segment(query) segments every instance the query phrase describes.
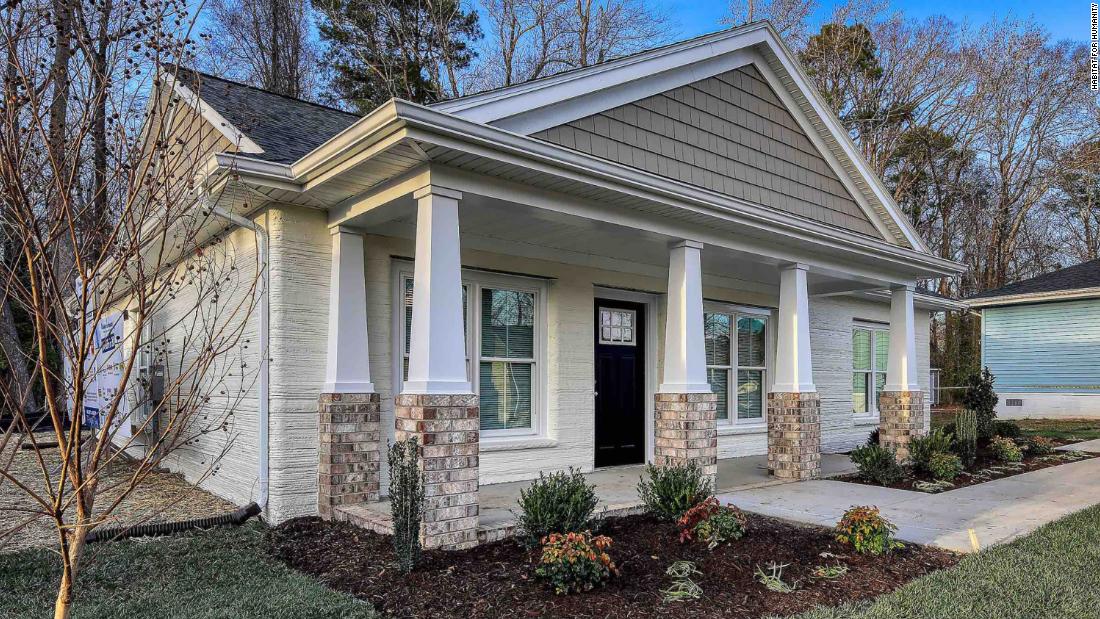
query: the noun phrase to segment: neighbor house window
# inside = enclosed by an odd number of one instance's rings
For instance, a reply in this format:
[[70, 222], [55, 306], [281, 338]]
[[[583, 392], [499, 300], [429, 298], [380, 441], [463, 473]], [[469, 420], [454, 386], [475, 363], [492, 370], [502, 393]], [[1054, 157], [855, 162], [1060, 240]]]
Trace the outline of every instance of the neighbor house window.
[[764, 418], [764, 389], [767, 373], [767, 362], [768, 320], [766, 315], [731, 310], [727, 312], [717, 311], [704, 313], [704, 331], [708, 381], [712, 390], [717, 396], [717, 417], [721, 423], [762, 423]]
[[[464, 332], [467, 344], [467, 375], [480, 400], [480, 423], [482, 432], [488, 435], [532, 434], [538, 430], [537, 418], [540, 380], [540, 353], [544, 348], [540, 327], [542, 298], [545, 293], [544, 285], [536, 280], [470, 271], [463, 271], [463, 300]], [[400, 277], [402, 351], [402, 380], [407, 379], [410, 346], [413, 299], [413, 281], [411, 273], [402, 273]]]
[[878, 395], [885, 385], [889, 346], [889, 330], [882, 328], [857, 326], [853, 330], [852, 340], [853, 356], [853, 413], [871, 415], [877, 412]]

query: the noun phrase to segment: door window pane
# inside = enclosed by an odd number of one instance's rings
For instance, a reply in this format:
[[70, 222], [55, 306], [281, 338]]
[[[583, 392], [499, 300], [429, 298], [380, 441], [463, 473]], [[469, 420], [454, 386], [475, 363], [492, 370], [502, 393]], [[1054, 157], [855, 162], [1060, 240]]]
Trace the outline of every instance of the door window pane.
[[763, 419], [763, 372], [759, 370], [738, 370], [737, 399], [738, 419]]
[[750, 317], [740, 317], [737, 322], [738, 354], [738, 366], [743, 367], [763, 367], [765, 363], [766, 321], [762, 318]]
[[518, 363], [495, 361], [480, 363], [480, 423], [482, 431], [517, 429], [531, 428], [532, 378], [532, 365], [527, 363]]
[[725, 369], [707, 369], [708, 381], [712, 390], [717, 395], [717, 419], [724, 420], [729, 418], [729, 407], [728, 398], [729, 394], [728, 383], [729, 370]]
[[534, 294], [525, 292], [484, 288], [482, 292], [481, 309], [481, 353], [483, 357], [531, 359], [534, 355]]
[[704, 313], [704, 327], [706, 363], [711, 366], [730, 366], [730, 315], [718, 313]]

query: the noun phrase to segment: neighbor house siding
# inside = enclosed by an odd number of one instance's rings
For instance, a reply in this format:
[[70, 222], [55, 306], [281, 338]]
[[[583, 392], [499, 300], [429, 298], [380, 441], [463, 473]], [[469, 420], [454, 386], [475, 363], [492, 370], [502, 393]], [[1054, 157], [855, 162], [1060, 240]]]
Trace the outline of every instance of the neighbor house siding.
[[826, 224], [878, 238], [883, 238], [804, 131], [755, 67], [750, 65], [533, 134], [537, 138], [603, 158]]
[[998, 414], [1012, 417], [1035, 416], [1087, 416], [1100, 415], [1100, 366], [1097, 352], [1100, 348], [1100, 298], [1036, 304], [985, 308], [982, 312], [982, 360], [995, 377], [995, 389], [1000, 395]]

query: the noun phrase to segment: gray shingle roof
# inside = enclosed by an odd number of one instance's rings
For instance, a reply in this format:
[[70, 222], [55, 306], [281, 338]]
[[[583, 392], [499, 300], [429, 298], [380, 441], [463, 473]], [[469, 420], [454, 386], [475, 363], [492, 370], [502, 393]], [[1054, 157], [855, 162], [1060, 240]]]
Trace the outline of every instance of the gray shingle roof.
[[1100, 287], [1100, 258], [1018, 282], [996, 289], [987, 291], [974, 295], [969, 299], [980, 299], [985, 298], [1076, 290], [1089, 288]]
[[[263, 149], [265, 153], [248, 156], [273, 162], [288, 164], [297, 160], [360, 119], [359, 115], [282, 95], [192, 70], [180, 68], [176, 74], [178, 80]], [[175, 72], [175, 67], [166, 66], [164, 71]]]

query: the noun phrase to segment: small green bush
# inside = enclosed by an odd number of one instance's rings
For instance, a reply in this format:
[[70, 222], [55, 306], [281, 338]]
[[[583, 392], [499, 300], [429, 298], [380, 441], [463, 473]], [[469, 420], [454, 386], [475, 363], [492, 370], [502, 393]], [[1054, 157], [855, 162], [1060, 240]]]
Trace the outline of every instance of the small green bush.
[[857, 553], [879, 555], [904, 546], [895, 540], [893, 535], [897, 527], [881, 515], [877, 507], [871, 506], [854, 506], [845, 512], [836, 527], [837, 532], [836, 539], [841, 543], [851, 545]]
[[553, 533], [579, 532], [588, 529], [598, 501], [594, 488], [579, 471], [570, 468], [568, 472], [555, 472], [548, 475], [543, 474], [526, 489], [520, 491], [518, 505], [520, 510], [517, 519], [517, 527], [520, 539], [530, 546], [534, 546], [544, 537]]
[[723, 508], [716, 497], [711, 497], [688, 510], [677, 522], [681, 532], [680, 537], [681, 543], [692, 541], [704, 542], [710, 551], [724, 543], [742, 538], [747, 530], [747, 519], [743, 512], [731, 504]]
[[913, 466], [917, 471], [930, 473], [930, 462], [935, 455], [951, 452], [953, 437], [942, 430], [937, 428], [925, 436], [912, 438], [909, 445], [910, 459]]
[[686, 464], [676, 464], [666, 463], [663, 467], [650, 464], [646, 466], [646, 477], [639, 479], [638, 493], [647, 513], [663, 520], [676, 521], [684, 515], [688, 510], [709, 498], [713, 492], [710, 480], [704, 476], [701, 468], [694, 461]]
[[994, 428], [995, 408], [999, 400], [993, 388], [995, 378], [987, 367], [983, 370], [968, 377], [964, 384], [965, 388], [962, 398], [962, 403], [966, 409], [974, 410], [978, 424], [978, 438], [985, 440], [993, 437], [996, 433]]
[[993, 438], [990, 444], [990, 448], [996, 458], [1003, 462], [1020, 462], [1023, 458], [1023, 454], [1020, 448], [1012, 439], [1005, 437], [998, 436]]
[[557, 594], [566, 594], [591, 590], [602, 585], [613, 576], [619, 573], [615, 564], [607, 552], [612, 544], [611, 538], [604, 536], [593, 536], [590, 531], [579, 533], [552, 534], [544, 539], [542, 553], [536, 572], [537, 576], [548, 581]]
[[424, 477], [419, 467], [418, 441], [415, 436], [391, 445], [388, 452], [390, 483], [390, 504], [394, 530], [393, 541], [399, 570], [407, 574], [413, 570], [420, 557], [420, 532], [424, 499]]
[[894, 450], [878, 445], [866, 445], [853, 450], [850, 455], [851, 459], [856, 466], [860, 477], [866, 480], [882, 485], [889, 485], [898, 481], [904, 476], [904, 470], [897, 462]]
[[952, 453], [940, 452], [932, 455], [927, 466], [927, 471], [934, 479], [948, 482], [952, 481], [962, 473], [963, 467], [961, 460], [958, 456]]
[[954, 438], [954, 451], [958, 455], [964, 467], [969, 468], [973, 466], [976, 460], [978, 431], [977, 430], [977, 417], [973, 410], [963, 409], [956, 414]]
[[1023, 439], [1023, 445], [1027, 452], [1033, 455], [1038, 456], [1051, 455], [1055, 450], [1055, 444], [1051, 439], [1040, 436], [1031, 436]]
[[1002, 420], [994, 421], [994, 435], [1014, 439], [1019, 439], [1022, 435], [1022, 431], [1019, 425], [1015, 421]]

